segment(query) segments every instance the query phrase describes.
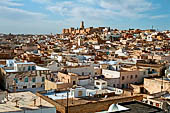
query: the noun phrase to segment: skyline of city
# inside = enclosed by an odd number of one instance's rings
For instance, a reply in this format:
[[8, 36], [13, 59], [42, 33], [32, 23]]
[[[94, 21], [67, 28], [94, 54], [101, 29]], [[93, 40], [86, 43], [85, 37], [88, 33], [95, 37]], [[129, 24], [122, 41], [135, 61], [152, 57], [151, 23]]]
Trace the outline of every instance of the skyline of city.
[[168, 5], [170, 1], [166, 0], [161, 1], [149, 0], [125, 0], [127, 1], [119, 0], [113, 0], [115, 1], [107, 0], [83, 0], [85, 1], [77, 0], [26, 0], [28, 1], [20, 0], [0, 0], [0, 15], [1, 13], [0, 19], [1, 23], [0, 24], [1, 28], [0, 29], [0, 33], [23, 33], [30, 34], [28, 33], [38, 34], [61, 33], [63, 28], [74, 27], [79, 27], [79, 22], [83, 20], [86, 24], [85, 23], [85, 27], [92, 27], [90, 26], [98, 27], [102, 26], [103, 27], [108, 27], [120, 29], [127, 29], [131, 28], [148, 29], [152, 28], [152, 24], [155, 29], [162, 30], [169, 30], [169, 13], [168, 8], [169, 9]]

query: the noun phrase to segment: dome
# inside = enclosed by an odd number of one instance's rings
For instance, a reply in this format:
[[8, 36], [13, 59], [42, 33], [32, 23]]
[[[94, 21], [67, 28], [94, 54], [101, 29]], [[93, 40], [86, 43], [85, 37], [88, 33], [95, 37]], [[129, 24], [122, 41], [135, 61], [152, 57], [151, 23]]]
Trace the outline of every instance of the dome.
[[168, 79], [170, 79], [170, 72], [167, 76]]
[[117, 104], [114, 104], [110, 105], [110, 106], [108, 110], [108, 112], [112, 112], [119, 111]]

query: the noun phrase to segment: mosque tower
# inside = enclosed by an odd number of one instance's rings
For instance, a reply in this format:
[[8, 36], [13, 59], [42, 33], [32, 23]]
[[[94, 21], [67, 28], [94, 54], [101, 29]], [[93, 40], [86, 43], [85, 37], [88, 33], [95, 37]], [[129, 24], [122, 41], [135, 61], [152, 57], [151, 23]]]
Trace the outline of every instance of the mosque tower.
[[84, 29], [84, 22], [83, 20], [80, 24], [80, 28], [83, 29]]

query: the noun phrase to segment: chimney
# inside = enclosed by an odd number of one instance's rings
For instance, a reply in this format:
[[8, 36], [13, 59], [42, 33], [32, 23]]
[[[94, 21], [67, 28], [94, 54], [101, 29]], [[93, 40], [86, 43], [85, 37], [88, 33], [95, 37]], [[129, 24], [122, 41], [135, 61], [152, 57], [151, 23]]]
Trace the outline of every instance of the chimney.
[[16, 107], [19, 107], [18, 102], [18, 100], [14, 101], [16, 102]]
[[34, 99], [34, 108], [36, 105], [36, 99]]

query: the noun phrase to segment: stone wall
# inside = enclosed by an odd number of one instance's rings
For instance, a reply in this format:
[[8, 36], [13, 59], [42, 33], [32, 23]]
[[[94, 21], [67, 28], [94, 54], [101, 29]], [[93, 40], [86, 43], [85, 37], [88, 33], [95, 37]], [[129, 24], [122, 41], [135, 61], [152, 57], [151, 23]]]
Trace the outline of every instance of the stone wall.
[[[134, 100], [141, 101], [143, 100], [143, 96], [141, 95], [137, 96], [128, 96], [113, 98], [108, 98], [101, 100], [95, 101], [91, 101], [83, 104], [69, 105], [68, 109], [68, 113], [92, 113], [99, 112], [105, 110], [103, 111], [107, 111], [110, 105], [114, 103], [119, 103], [132, 101]], [[36, 94], [36, 95], [47, 101], [57, 107], [56, 108], [57, 113], [66, 113], [66, 102], [65, 105], [63, 105], [54, 100], [51, 99], [47, 97], [42, 95], [39, 93]]]
[[65, 107], [62, 105], [47, 97], [40, 94], [41, 93], [36, 93], [36, 95], [40, 97], [42, 99], [43, 99], [52, 104], [56, 107], [56, 112], [59, 113], [65, 113]]
[[103, 111], [107, 111], [110, 105], [114, 103], [119, 103], [129, 101], [137, 100], [141, 101], [143, 98], [143, 96], [133, 96], [129, 97], [122, 98], [107, 100], [94, 102], [90, 102], [85, 104], [73, 106], [69, 106], [68, 110], [69, 112], [70, 113], [93, 113]]

